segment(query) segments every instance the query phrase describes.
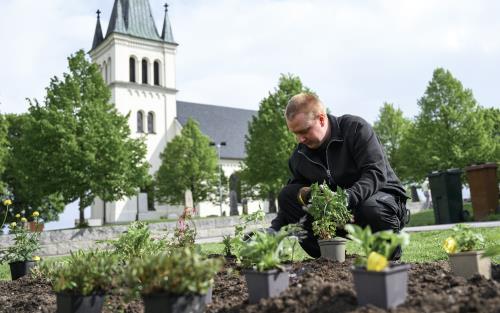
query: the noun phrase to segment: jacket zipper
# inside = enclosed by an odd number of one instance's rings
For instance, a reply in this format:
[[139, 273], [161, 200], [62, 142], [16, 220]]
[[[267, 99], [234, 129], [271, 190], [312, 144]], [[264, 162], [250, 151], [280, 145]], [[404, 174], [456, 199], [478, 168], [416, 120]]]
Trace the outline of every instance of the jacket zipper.
[[314, 161], [312, 160], [305, 154], [301, 151], [299, 149], [298, 153], [301, 154], [308, 160], [312, 163], [316, 164], [320, 166], [326, 171], [329, 182], [330, 185], [334, 185], [334, 182], [330, 169], [329, 170], [328, 154], [327, 154], [329, 146], [331, 142], [330, 140], [326, 148], [326, 159], [327, 167], [326, 167], [322, 164]]

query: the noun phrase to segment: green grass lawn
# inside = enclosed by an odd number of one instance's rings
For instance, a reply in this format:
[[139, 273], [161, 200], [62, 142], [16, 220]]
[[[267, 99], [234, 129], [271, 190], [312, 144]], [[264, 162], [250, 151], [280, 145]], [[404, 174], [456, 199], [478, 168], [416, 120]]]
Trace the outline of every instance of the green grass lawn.
[[[442, 244], [445, 239], [452, 234], [452, 230], [445, 230], [441, 231], [419, 232], [410, 234], [411, 238], [409, 247], [406, 248], [403, 253], [402, 261], [411, 263], [416, 262], [428, 262], [448, 259], [447, 255], [442, 249]], [[482, 234], [486, 240], [486, 247], [500, 243], [500, 227], [495, 227], [491, 228], [475, 228], [474, 230]], [[223, 243], [208, 243], [201, 245], [202, 252], [206, 254], [223, 254]], [[300, 245], [295, 244], [294, 255], [294, 261], [303, 260], [309, 258], [305, 252], [301, 249]], [[10, 272], [8, 264], [2, 264], [0, 267], [0, 280], [10, 280]], [[348, 254], [358, 254], [362, 251], [356, 247], [353, 243], [349, 241], [346, 248]], [[285, 244], [290, 254], [294, 245], [291, 239]], [[493, 259], [494, 263], [500, 264], [500, 256]], [[55, 260], [60, 257], [55, 258], [49, 258]]]
[[[427, 209], [411, 215], [410, 221], [407, 227], [419, 226], [434, 225], [435, 223], [434, 211], [431, 207], [431, 209]], [[466, 222], [470, 222], [474, 221], [473, 216], [473, 209], [471, 203], [464, 203], [463, 206], [464, 210], [468, 212]], [[491, 214], [485, 219], [488, 221], [496, 221], [500, 220], [500, 214]]]

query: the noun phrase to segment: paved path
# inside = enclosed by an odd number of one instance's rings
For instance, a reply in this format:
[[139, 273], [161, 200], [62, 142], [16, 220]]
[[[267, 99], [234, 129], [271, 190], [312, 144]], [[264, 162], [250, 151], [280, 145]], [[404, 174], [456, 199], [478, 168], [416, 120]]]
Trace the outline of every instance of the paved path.
[[[441, 224], [437, 225], [432, 225], [422, 226], [408, 227], [403, 229], [407, 232], [418, 232], [427, 231], [444, 230], [453, 228], [453, 227], [458, 224]], [[492, 221], [488, 222], [472, 222], [462, 223], [464, 224], [471, 225], [469, 226], [479, 228], [484, 227], [500, 227], [500, 221]]]

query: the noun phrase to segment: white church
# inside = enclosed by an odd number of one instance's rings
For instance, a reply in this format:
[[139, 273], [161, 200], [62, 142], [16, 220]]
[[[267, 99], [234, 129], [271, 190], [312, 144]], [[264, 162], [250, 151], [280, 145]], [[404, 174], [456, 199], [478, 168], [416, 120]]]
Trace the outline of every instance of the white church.
[[[129, 114], [129, 125], [133, 137], [144, 137], [147, 145], [147, 159], [150, 164], [150, 174], [154, 175], [160, 165], [160, 154], [168, 143], [178, 134], [189, 118], [194, 118], [198, 122], [203, 133], [211, 138], [215, 145], [213, 149], [220, 149], [220, 166], [226, 177], [230, 177], [235, 171], [240, 170], [240, 163], [245, 157], [244, 140], [249, 122], [256, 111], [179, 101], [176, 98], [176, 70], [175, 63], [178, 44], [174, 40], [171, 26], [168, 15], [168, 5], [165, 5], [165, 12], [161, 35], [157, 30], [148, 0], [115, 0], [106, 32], [103, 36], [100, 19], [100, 11], [97, 11], [97, 22], [91, 50], [89, 52], [92, 61], [100, 66], [104, 79], [111, 91], [112, 101], [121, 114]], [[174, 216], [182, 210], [183, 205], [173, 206], [155, 203], [147, 192], [141, 191], [137, 196], [114, 202], [105, 202], [96, 198], [91, 208], [90, 225], [98, 225], [104, 222], [108, 223], [135, 220], [137, 215], [140, 220]], [[226, 201], [221, 204], [207, 202], [198, 204], [199, 216], [218, 215], [222, 214], [229, 215], [229, 203]], [[264, 204], [257, 201], [251, 201], [247, 203], [249, 212], [257, 210], [260, 206], [264, 208]], [[239, 203], [238, 207], [240, 214], [243, 204]]]

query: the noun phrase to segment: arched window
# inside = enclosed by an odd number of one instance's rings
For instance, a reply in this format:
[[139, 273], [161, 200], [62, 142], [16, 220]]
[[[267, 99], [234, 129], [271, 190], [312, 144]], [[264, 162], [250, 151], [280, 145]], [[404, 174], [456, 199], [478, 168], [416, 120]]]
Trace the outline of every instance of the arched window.
[[148, 63], [146, 59], [143, 59], [142, 62], [142, 82], [143, 84], [147, 84], [148, 82]]
[[112, 58], [108, 57], [108, 76], [109, 74], [107, 82], [110, 83], [112, 82], [112, 66], [111, 59]]
[[147, 121], [148, 133], [155, 133], [154, 124], [154, 114], [153, 112], [149, 112], [147, 117]]
[[157, 61], [155, 61], [154, 64], [154, 85], [160, 86], [160, 63]]
[[106, 84], [108, 82], [107, 78], [108, 80], [108, 67], [106, 62], [103, 63], [104, 70], [104, 74], [103, 77]]
[[136, 65], [135, 58], [131, 57], [130, 56], [129, 63], [129, 78], [130, 82], [136, 82]]
[[144, 113], [142, 111], [138, 111], [137, 114], [137, 132], [142, 133], [144, 132], [144, 123], [143, 118]]

